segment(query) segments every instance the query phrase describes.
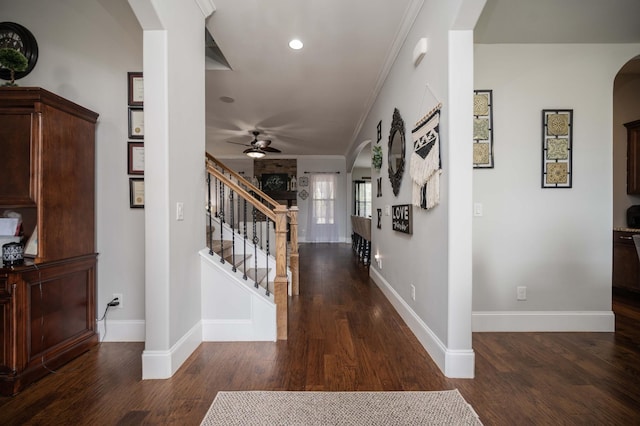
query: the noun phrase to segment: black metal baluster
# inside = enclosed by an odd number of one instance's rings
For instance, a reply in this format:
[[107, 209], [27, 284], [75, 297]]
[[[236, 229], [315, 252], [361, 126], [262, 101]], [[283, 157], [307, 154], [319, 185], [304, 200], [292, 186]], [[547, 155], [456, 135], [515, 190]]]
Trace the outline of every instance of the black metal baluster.
[[213, 248], [213, 224], [212, 220], [213, 220], [212, 216], [213, 214], [212, 210], [211, 195], [211, 174], [207, 172], [207, 189], [208, 187], [207, 196], [208, 222], [208, 231], [206, 236], [208, 243], [209, 249], [209, 255], [214, 255]]
[[235, 224], [234, 211], [235, 206], [234, 201], [234, 191], [230, 189], [230, 195], [229, 193], [231, 207], [230, 212], [231, 217], [230, 218], [232, 238], [232, 255], [231, 257], [232, 271], [236, 273], [235, 256], [235, 239], [236, 237], [234, 228]]
[[270, 295], [269, 286], [269, 267], [270, 245], [270, 221], [269, 217], [266, 217], [266, 272], [267, 270], [266, 277], [266, 295], [268, 296]]
[[247, 201], [248, 200], [244, 199], [244, 228], [243, 251], [243, 258], [244, 256], [243, 265], [243, 279], [246, 280], [248, 279], [247, 274], [247, 251], [246, 244], [248, 236], [247, 231]]
[[259, 239], [256, 233], [256, 222], [257, 210], [254, 206], [253, 211], [253, 233], [254, 255], [254, 277], [255, 287], [257, 288], [259, 287], [258, 278], [258, 270], [257, 251]]
[[220, 181], [220, 207], [219, 211], [220, 231], [220, 238], [221, 250], [220, 254], [221, 258], [220, 262], [223, 264], [225, 263], [224, 254], [224, 240], [223, 225], [225, 222], [225, 215], [224, 208], [225, 204], [224, 199], [224, 185], [222, 181]]

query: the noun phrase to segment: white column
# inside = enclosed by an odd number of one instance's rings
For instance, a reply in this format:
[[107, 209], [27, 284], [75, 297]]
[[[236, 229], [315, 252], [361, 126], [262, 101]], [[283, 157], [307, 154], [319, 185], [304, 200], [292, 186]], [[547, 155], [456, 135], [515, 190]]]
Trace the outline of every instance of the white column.
[[[150, 0], [128, 0], [144, 31], [143, 46], [145, 137], [145, 325], [146, 329], [145, 348], [142, 357], [143, 379], [169, 378], [201, 342], [200, 279], [198, 252], [204, 245], [204, 206], [205, 97], [204, 38], [205, 18], [216, 9], [210, 0], [198, 0], [179, 2], [162, 2]], [[184, 218], [178, 222], [175, 213], [178, 201], [184, 205]]]

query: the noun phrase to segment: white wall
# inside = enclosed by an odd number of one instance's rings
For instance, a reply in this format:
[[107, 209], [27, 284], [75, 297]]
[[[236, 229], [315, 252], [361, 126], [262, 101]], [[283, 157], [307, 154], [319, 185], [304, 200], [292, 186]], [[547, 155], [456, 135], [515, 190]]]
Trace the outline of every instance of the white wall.
[[368, 181], [372, 176], [372, 171], [374, 171], [370, 168], [366, 168], [354, 167], [351, 173], [353, 181], [358, 180], [362, 180], [366, 177]]
[[[494, 112], [495, 169], [474, 169], [474, 202], [483, 204], [484, 215], [473, 219], [473, 308], [475, 313], [510, 311], [585, 312], [584, 323], [595, 315], [598, 319], [593, 329], [608, 329], [614, 327], [611, 313], [612, 205], [612, 93], [614, 77], [622, 65], [640, 51], [639, 45], [475, 45], [475, 89], [493, 89]], [[573, 189], [541, 189], [541, 109], [564, 108], [574, 110]], [[503, 315], [500, 320], [486, 322], [476, 314], [474, 321], [474, 330], [518, 328], [513, 317]], [[527, 286], [527, 301], [516, 301], [516, 286]], [[565, 322], [566, 329], [581, 329], [575, 323]], [[537, 324], [543, 330], [550, 324], [541, 318]]]
[[142, 32], [126, 0], [96, 1], [79, 0], [17, 1], [0, 0], [3, 21], [16, 22], [26, 27], [35, 35], [39, 48], [39, 58], [35, 68], [26, 78], [16, 81], [20, 86], [39, 86], [99, 113], [96, 140], [96, 208], [98, 266], [97, 288], [97, 311], [101, 316], [113, 293], [123, 293], [123, 309], [110, 309], [107, 340], [144, 340], [144, 209], [129, 209], [129, 197], [127, 169], [127, 71], [142, 71]]
[[[473, 353], [471, 349], [471, 248], [470, 235], [454, 235], [456, 226], [463, 230], [470, 227], [471, 172], [458, 165], [470, 162], [471, 148], [459, 139], [470, 133], [471, 121], [456, 122], [457, 128], [452, 131], [452, 115], [456, 121], [460, 113], [471, 109], [471, 96], [461, 95], [472, 82], [472, 34], [450, 29], [471, 30], [484, 1], [425, 1], [356, 140], [376, 140], [378, 120], [382, 120], [383, 167], [380, 172], [372, 171], [372, 182], [381, 176], [383, 180], [382, 198], [373, 198], [373, 211], [393, 205], [411, 203], [411, 190], [408, 161], [398, 196], [393, 195], [387, 171], [387, 145], [394, 107], [398, 109], [404, 121], [408, 154], [412, 149], [411, 131], [416, 122], [438, 104], [442, 103], [440, 130], [443, 171], [440, 184], [440, 204], [429, 211], [413, 208], [413, 236], [391, 230], [391, 218], [383, 213], [381, 230], [372, 226], [372, 254], [381, 255], [382, 269], [374, 261], [370, 269], [371, 276], [383, 290], [440, 367], [449, 377], [473, 377]], [[414, 47], [421, 37], [428, 37], [428, 53], [418, 66], [414, 66], [412, 55]], [[469, 209], [449, 211], [449, 203], [454, 197], [456, 206], [469, 204]], [[411, 285], [415, 286], [415, 301], [411, 297]], [[356, 153], [352, 151], [346, 157], [355, 159]], [[450, 196], [451, 186], [455, 187], [455, 197]], [[461, 16], [470, 11], [467, 21]]]
[[640, 74], [620, 74], [615, 79], [613, 103], [613, 166], [613, 196], [614, 200], [613, 215], [613, 227], [627, 227], [626, 218], [626, 211], [629, 206], [640, 203], [640, 195], [627, 195], [626, 190], [626, 168], [627, 134], [625, 123], [640, 119]]

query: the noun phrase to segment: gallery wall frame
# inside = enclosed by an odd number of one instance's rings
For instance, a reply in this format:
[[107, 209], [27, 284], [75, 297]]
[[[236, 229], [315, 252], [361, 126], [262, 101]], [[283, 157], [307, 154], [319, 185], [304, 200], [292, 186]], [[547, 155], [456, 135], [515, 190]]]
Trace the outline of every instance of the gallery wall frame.
[[473, 134], [473, 167], [478, 169], [483, 168], [494, 168], [494, 159], [493, 148], [494, 142], [493, 109], [493, 97], [492, 90], [474, 90], [474, 109], [473, 113], [474, 117]]
[[572, 162], [573, 144], [573, 109], [542, 109], [542, 157], [541, 184], [542, 188], [571, 188], [573, 179], [573, 166]]
[[128, 106], [143, 106], [144, 97], [143, 72], [128, 72]]
[[131, 208], [144, 208], [145, 197], [144, 182], [144, 178], [136, 178], [129, 178], [130, 207]]
[[144, 175], [144, 142], [133, 142], [129, 141], [128, 144], [128, 152], [127, 156], [128, 160], [128, 175]]
[[144, 112], [143, 108], [139, 107], [128, 107], [128, 135], [130, 139], [144, 139]]

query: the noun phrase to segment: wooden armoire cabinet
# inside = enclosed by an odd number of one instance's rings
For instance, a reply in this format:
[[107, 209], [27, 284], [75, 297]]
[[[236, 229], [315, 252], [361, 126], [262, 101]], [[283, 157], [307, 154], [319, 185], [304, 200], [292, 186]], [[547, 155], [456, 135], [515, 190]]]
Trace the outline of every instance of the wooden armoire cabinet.
[[98, 114], [43, 89], [34, 87], [1, 87], [0, 95], [0, 217], [7, 211], [20, 213], [22, 220], [23, 242], [37, 234], [37, 248], [32, 258], [26, 258], [23, 265], [0, 268], [0, 395], [13, 395], [30, 383], [62, 365], [97, 344], [95, 297], [96, 288], [95, 205], [95, 133]]

